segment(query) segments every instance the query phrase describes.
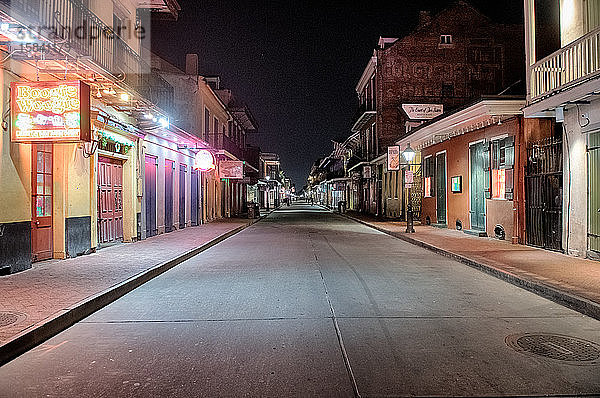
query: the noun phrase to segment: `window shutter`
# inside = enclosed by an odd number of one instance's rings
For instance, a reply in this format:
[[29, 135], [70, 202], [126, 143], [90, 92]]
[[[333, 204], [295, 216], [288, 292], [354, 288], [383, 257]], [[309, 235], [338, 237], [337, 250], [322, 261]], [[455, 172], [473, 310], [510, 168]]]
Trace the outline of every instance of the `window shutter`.
[[484, 174], [484, 191], [486, 199], [491, 199], [491, 169], [490, 154], [491, 144], [487, 142], [487, 145], [484, 144], [483, 156]]
[[505, 199], [510, 200], [514, 200], [514, 169], [515, 147], [515, 136], [510, 136], [505, 139], [505, 177]]

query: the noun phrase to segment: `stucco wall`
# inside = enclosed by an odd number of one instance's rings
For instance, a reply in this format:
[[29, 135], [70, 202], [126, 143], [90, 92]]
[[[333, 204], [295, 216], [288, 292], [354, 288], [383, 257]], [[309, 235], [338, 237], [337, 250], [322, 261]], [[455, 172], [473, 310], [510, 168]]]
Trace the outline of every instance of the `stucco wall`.
[[565, 194], [563, 196], [563, 246], [569, 255], [586, 256], [588, 245], [587, 241], [588, 223], [588, 169], [586, 148], [588, 135], [581, 132], [584, 129], [588, 129], [586, 119], [579, 115], [586, 115], [589, 120], [588, 126], [600, 123], [600, 101], [596, 100], [587, 105], [580, 105], [579, 110], [575, 107], [568, 108], [565, 113], [563, 149], [564, 157], [564, 166], [563, 185]]
[[[500, 125], [494, 125], [462, 135], [424, 149], [421, 154], [423, 159], [430, 155], [434, 155], [446, 150], [446, 176], [447, 216], [448, 228], [456, 229], [456, 221], [460, 220], [464, 229], [471, 229], [470, 210], [470, 159], [469, 144], [485, 139], [490, 140], [498, 136], [519, 134], [519, 119], [515, 118]], [[506, 236], [509, 240], [513, 235], [515, 209], [513, 209], [513, 201], [502, 199], [486, 200], [486, 226], [488, 235], [493, 237], [495, 224], [502, 224], [506, 231]], [[422, 223], [429, 216], [432, 223], [441, 222], [446, 220], [437, 220], [437, 207], [436, 198], [423, 198]], [[462, 176], [462, 193], [451, 193], [451, 177]], [[515, 169], [515, 185], [517, 180], [517, 173]]]

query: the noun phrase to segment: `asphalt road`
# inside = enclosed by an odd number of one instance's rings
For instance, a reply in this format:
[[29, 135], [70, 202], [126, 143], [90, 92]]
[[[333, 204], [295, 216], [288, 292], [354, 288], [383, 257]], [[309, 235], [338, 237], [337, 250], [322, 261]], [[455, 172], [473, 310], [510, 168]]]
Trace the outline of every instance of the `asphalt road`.
[[[550, 334], [566, 335], [600, 344], [600, 323], [533, 294], [463, 265], [315, 207], [296, 205], [274, 213], [266, 219], [158, 277], [43, 344], [0, 368], [0, 397], [70, 397], [321, 396], [397, 396], [430, 395], [440, 396], [589, 395], [600, 394], [600, 361], [592, 361], [596, 347]], [[517, 339], [526, 333], [541, 335], [537, 349], [549, 354], [550, 358], [510, 347], [537, 342], [533, 337]]]

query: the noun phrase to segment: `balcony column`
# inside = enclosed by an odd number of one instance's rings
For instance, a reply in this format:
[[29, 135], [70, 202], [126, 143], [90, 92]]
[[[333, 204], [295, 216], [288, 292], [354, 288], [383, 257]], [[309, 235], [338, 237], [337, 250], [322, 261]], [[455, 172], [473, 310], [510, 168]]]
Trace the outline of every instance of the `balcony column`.
[[535, 0], [524, 0], [525, 30], [525, 41], [526, 63], [527, 67], [526, 74], [526, 87], [527, 101], [531, 102], [531, 85], [535, 82], [532, 82], [532, 72], [531, 67], [536, 63], [536, 32], [535, 25], [536, 27], [535, 12]]

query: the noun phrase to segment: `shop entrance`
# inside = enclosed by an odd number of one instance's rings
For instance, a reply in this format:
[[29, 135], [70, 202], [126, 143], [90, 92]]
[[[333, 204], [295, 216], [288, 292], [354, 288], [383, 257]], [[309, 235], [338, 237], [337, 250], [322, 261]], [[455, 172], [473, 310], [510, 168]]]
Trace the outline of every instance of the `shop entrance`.
[[446, 152], [436, 155], [436, 187], [437, 209], [437, 224], [446, 224]]
[[525, 179], [526, 199], [526, 222], [527, 244], [529, 245], [562, 252], [562, 213], [563, 169], [562, 140], [549, 138], [541, 141], [530, 143], [527, 148], [527, 166]]
[[52, 144], [33, 144], [32, 149], [32, 238], [32, 261], [39, 261], [52, 258], [53, 246], [52, 212], [53, 208], [53, 173]]
[[165, 166], [165, 216], [164, 220], [165, 226], [165, 232], [171, 232], [173, 229], [173, 198], [174, 194], [173, 189], [174, 165], [174, 162], [166, 159]]
[[596, 255], [600, 255], [600, 132], [590, 134], [588, 175], [589, 181], [589, 219], [588, 234], [589, 250], [594, 252]]
[[99, 244], [123, 241], [123, 167], [121, 162], [112, 158], [98, 157], [98, 206]]
[[192, 169], [191, 176], [191, 226], [198, 226], [198, 211], [199, 207], [198, 180], [198, 171]]
[[485, 168], [489, 166], [489, 160], [485, 155], [490, 153], [484, 150], [488, 144], [483, 141], [470, 145], [470, 229], [477, 231], [485, 231], [485, 185], [486, 175]]
[[186, 201], [185, 195], [186, 165], [180, 165], [179, 176], [179, 228], [185, 228], [186, 214], [185, 209]]
[[146, 236], [149, 237], [156, 235], [158, 233], [156, 219], [156, 188], [157, 162], [156, 158], [149, 156], [145, 156], [145, 191], [144, 191], [146, 226]]

